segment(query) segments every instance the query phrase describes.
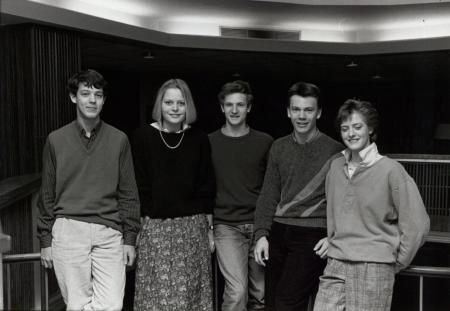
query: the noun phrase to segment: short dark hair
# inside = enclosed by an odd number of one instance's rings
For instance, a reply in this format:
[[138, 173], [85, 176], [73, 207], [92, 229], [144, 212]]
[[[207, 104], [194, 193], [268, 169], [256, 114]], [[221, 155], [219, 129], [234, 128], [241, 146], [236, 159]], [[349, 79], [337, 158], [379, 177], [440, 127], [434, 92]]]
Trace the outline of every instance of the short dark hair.
[[365, 121], [367, 125], [371, 130], [370, 138], [371, 142], [376, 141], [377, 137], [377, 132], [379, 124], [379, 115], [377, 111], [373, 105], [369, 102], [355, 99], [347, 99], [344, 103], [339, 109], [337, 114], [336, 121], [336, 126], [339, 132], [340, 131], [340, 127], [343, 122], [349, 119], [352, 113], [356, 112], [361, 114]]
[[234, 80], [236, 81], [229, 82], [224, 84], [221, 89], [220, 93], [218, 95], [218, 99], [221, 105], [223, 105], [226, 96], [231, 95], [229, 94], [240, 93], [245, 94], [247, 98], [247, 104], [248, 106], [252, 105], [253, 101], [253, 96], [249, 83], [245, 81], [239, 80]]
[[318, 108], [321, 109], [321, 105], [319, 100], [320, 94], [320, 89], [315, 85], [311, 83], [301, 82], [297, 82], [290, 87], [288, 91], [288, 102], [287, 104], [289, 108], [290, 102], [290, 98], [295, 95], [303, 97], [312, 97], [316, 99]]
[[102, 89], [105, 97], [107, 95], [108, 89], [108, 83], [100, 73], [92, 69], [88, 69], [83, 71], [79, 71], [69, 78], [67, 85], [67, 87], [69, 94], [76, 95], [80, 84], [82, 84], [88, 87], [94, 87], [98, 89]]

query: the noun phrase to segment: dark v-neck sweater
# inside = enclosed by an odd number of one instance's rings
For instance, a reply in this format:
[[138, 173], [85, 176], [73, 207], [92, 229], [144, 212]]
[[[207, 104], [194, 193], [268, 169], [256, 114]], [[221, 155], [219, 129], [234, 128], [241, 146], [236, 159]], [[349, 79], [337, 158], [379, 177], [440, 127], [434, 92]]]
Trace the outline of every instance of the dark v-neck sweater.
[[168, 145], [174, 147], [179, 143], [177, 148], [171, 149], [165, 145], [160, 135], [159, 130], [150, 125], [146, 125], [135, 132], [132, 146], [136, 176], [140, 198], [142, 216], [148, 216], [152, 218], [173, 218], [204, 213], [211, 214], [214, 203], [215, 191], [215, 181], [211, 159], [210, 147], [207, 135], [197, 128], [193, 127], [179, 133], [170, 133], [162, 132], [161, 134]]
[[41, 197], [39, 201], [40, 214], [38, 225], [42, 247], [47, 247], [51, 245], [51, 230], [55, 218], [62, 217], [92, 223], [101, 224], [123, 232], [125, 244], [134, 245], [136, 236], [139, 229], [139, 203], [130, 147], [126, 135], [117, 129], [103, 122], [94, 141], [88, 146], [83, 140], [75, 121], [49, 134], [44, 151], [44, 163], [42, 181]]

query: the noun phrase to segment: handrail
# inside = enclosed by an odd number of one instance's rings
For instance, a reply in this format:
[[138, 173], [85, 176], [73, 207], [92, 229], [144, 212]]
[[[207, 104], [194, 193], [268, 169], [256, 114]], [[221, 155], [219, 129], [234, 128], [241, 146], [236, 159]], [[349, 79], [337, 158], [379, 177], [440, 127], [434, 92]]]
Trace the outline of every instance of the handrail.
[[4, 255], [3, 258], [3, 262], [4, 264], [17, 263], [39, 261], [41, 257], [41, 253], [26, 253], [22, 254], [16, 254]]
[[387, 156], [401, 162], [417, 162], [438, 163], [450, 163], [450, 155], [425, 154], [387, 154]]
[[[431, 277], [450, 277], [450, 267], [421, 266], [410, 266], [401, 271], [401, 274], [410, 275], [421, 275]], [[22, 254], [4, 255], [3, 258], [3, 264], [21, 263], [39, 261], [41, 257], [41, 253], [26, 253]]]
[[[40, 253], [25, 253], [21, 254], [3, 255], [3, 263], [6, 267], [6, 293], [8, 298], [7, 301], [7, 309], [11, 309], [11, 298], [10, 285], [11, 275], [10, 264], [31, 262], [40, 261], [41, 256]], [[41, 286], [41, 299], [40, 304], [42, 310], [49, 310], [49, 302], [48, 279], [48, 270], [41, 265], [40, 264]]]
[[425, 236], [425, 241], [428, 242], [444, 244], [450, 244], [450, 232], [436, 231], [430, 231], [426, 237]]
[[450, 278], [450, 268], [448, 267], [444, 267], [424, 266], [410, 266], [400, 272], [401, 274], [406, 275], [422, 276], [429, 277], [435, 277]]
[[24, 198], [28, 196], [39, 189], [41, 181], [40, 179], [41, 174], [37, 173], [11, 177], [0, 181], [0, 210], [14, 203], [19, 200]]

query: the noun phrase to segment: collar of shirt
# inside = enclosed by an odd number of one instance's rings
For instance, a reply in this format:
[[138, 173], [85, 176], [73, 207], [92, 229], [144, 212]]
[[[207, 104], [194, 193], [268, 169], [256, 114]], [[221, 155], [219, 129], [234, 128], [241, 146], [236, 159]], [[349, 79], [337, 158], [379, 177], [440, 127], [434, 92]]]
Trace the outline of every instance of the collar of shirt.
[[80, 133], [80, 136], [85, 138], [89, 139], [95, 136], [99, 131], [102, 125], [102, 121], [100, 120], [96, 126], [92, 129], [90, 137], [88, 137], [86, 136], [86, 132], [84, 128], [80, 125], [78, 121], [75, 121], [75, 124], [79, 133]]
[[[150, 124], [153, 127], [161, 131], [163, 131], [169, 133], [169, 130], [162, 128], [161, 124], [158, 122], [154, 122]], [[175, 133], [180, 133], [190, 128], [190, 125], [183, 123], [183, 128]]]
[[[364, 149], [359, 152], [359, 154], [362, 160], [358, 165], [362, 167], [370, 167], [383, 157], [383, 156], [378, 153], [378, 151], [377, 147], [375, 143], [372, 143]], [[346, 160], [346, 164], [349, 165], [351, 157], [351, 150], [347, 148], [347, 149], [343, 150], [342, 152]]]
[[298, 142], [295, 136], [295, 131], [293, 131], [291, 135], [294, 142], [298, 144], [303, 145], [311, 142], [316, 140], [320, 135], [320, 131], [316, 128], [316, 131], [312, 137], [311, 137], [303, 143]]

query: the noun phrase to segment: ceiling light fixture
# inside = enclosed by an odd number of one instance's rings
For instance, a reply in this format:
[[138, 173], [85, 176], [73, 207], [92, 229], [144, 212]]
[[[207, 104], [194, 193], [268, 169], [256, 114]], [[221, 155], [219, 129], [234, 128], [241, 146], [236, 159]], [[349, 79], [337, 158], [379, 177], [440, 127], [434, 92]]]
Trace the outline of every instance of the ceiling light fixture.
[[153, 59], [156, 57], [149, 51], [147, 51], [143, 53], [143, 58], [146, 59]]

